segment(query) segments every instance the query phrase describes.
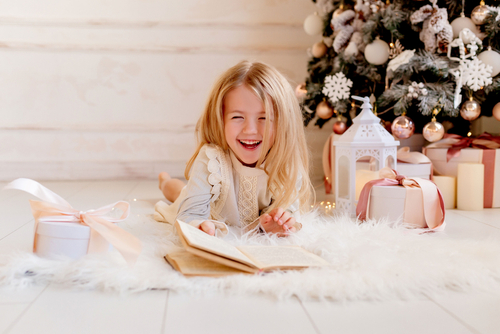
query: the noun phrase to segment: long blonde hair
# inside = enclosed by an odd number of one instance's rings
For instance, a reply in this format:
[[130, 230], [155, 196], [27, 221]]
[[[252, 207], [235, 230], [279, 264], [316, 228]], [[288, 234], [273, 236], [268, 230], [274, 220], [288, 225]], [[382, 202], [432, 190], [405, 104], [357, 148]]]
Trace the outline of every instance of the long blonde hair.
[[[268, 152], [263, 152], [256, 166], [260, 166], [265, 160], [264, 169], [269, 178], [268, 186], [274, 199], [271, 209], [278, 207], [287, 208], [298, 198], [300, 202], [300, 208], [303, 213], [310, 208], [310, 202], [313, 196], [313, 191], [309, 176], [309, 151], [307, 147], [300, 108], [293, 89], [283, 75], [273, 67], [263, 63], [243, 61], [229, 69], [219, 77], [211, 91], [203, 113], [197, 123], [196, 130], [198, 145], [194, 154], [188, 162], [185, 172], [185, 177], [189, 180], [189, 172], [202, 146], [209, 143], [217, 145], [225, 150], [229, 149], [225, 136], [223, 116], [223, 109], [224, 99], [228, 92], [237, 87], [244, 85], [253, 90], [255, 94], [262, 102], [265, 108], [266, 116], [266, 128], [263, 140], [263, 147], [267, 147], [270, 126], [274, 126], [274, 143]], [[296, 189], [296, 184], [300, 179], [300, 190]]]

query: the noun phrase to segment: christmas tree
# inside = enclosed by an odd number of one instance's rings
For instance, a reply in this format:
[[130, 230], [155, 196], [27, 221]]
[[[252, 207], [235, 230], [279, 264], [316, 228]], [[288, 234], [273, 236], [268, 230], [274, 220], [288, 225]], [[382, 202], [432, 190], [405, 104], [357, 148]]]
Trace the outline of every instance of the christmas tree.
[[308, 76], [304, 84], [296, 88], [297, 96], [301, 98], [305, 126], [315, 119], [315, 125], [322, 127], [330, 118], [338, 118], [333, 127], [336, 133], [343, 133], [359, 111], [359, 107], [349, 96], [370, 96], [375, 112], [383, 121], [385, 126], [398, 138], [405, 139], [415, 131], [422, 133], [428, 141], [440, 140], [444, 132], [467, 135], [471, 121], [482, 115], [500, 117], [500, 7], [477, 1], [452, 0], [410, 1], [395, 0], [381, 1], [362, 1], [314, 0], [318, 10], [306, 18], [304, 25], [306, 33], [318, 36], [318, 41], [310, 50], [311, 59], [308, 64]]

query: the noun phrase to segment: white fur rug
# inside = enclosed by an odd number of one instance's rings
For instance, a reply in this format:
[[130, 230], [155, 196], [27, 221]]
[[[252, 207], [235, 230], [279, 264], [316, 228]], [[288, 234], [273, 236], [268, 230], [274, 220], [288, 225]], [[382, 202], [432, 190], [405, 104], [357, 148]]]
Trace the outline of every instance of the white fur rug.
[[120, 225], [143, 240], [144, 250], [134, 268], [129, 268], [117, 252], [100, 255], [89, 255], [79, 260], [60, 259], [56, 260], [42, 259], [30, 253], [19, 253], [4, 255], [0, 258], [0, 286], [7, 288], [20, 288], [40, 284], [53, 283], [76, 288], [135, 292], [150, 289], [169, 289], [196, 294], [224, 293], [229, 294], [249, 294], [262, 293], [282, 299], [297, 295], [300, 299], [329, 298], [337, 300], [406, 299], [439, 293], [447, 290], [464, 291], [487, 291], [500, 294], [500, 242], [492, 240], [480, 241], [450, 239], [444, 234], [416, 234], [403, 227], [385, 222], [366, 222], [361, 225], [346, 217], [323, 217], [314, 212], [302, 217], [304, 228], [295, 235], [287, 238], [271, 238], [263, 235], [248, 237], [228, 236], [228, 242], [235, 244], [297, 244], [319, 255], [332, 264], [329, 268], [312, 268], [301, 271], [275, 272], [262, 275], [237, 275], [220, 278], [186, 278], [171, 268], [162, 257], [180, 245], [170, 225], [158, 223], [148, 217], [136, 218]]

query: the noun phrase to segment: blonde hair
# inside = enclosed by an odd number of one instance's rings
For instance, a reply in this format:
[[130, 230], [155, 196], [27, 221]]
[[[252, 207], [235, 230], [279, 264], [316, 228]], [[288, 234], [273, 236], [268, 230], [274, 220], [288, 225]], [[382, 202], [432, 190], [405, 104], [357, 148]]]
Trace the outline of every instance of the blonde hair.
[[[185, 172], [185, 177], [189, 180], [189, 172], [201, 148], [206, 144], [215, 144], [225, 150], [229, 149], [225, 136], [223, 112], [225, 95], [234, 88], [244, 85], [251, 89], [264, 105], [266, 114], [266, 124], [262, 147], [267, 147], [270, 127], [274, 126], [274, 143], [268, 152], [263, 152], [257, 163], [259, 167], [265, 160], [264, 169], [269, 178], [268, 185], [274, 200], [270, 209], [278, 207], [287, 208], [298, 198], [300, 202], [300, 208], [303, 213], [310, 207], [310, 202], [313, 196], [313, 191], [309, 176], [309, 152], [306, 142], [301, 111], [293, 89], [283, 75], [273, 67], [263, 63], [243, 61], [229, 69], [219, 77], [211, 91], [203, 113], [197, 123], [196, 130], [198, 145], [194, 154], [188, 162]], [[296, 184], [300, 179], [300, 190], [296, 189]]]

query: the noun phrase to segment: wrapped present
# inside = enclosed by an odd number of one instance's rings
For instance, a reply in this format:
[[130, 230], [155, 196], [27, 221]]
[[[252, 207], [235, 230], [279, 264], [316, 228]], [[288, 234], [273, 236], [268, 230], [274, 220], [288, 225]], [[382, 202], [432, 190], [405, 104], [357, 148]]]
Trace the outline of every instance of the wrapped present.
[[435, 174], [457, 177], [458, 164], [463, 163], [480, 163], [484, 165], [484, 208], [500, 207], [500, 137], [495, 137], [488, 134], [483, 134], [476, 138], [463, 137], [456, 135], [445, 135], [445, 138], [424, 148], [424, 152], [432, 162]]
[[407, 178], [399, 174], [394, 170], [387, 168], [380, 169], [380, 179], [371, 181], [366, 184], [361, 193], [356, 210], [356, 214], [360, 220], [387, 218], [393, 220], [397, 220], [401, 218], [406, 225], [427, 231], [442, 231], [445, 226], [445, 209], [443, 199], [439, 190], [433, 182], [429, 180], [418, 178]]
[[[111, 245], [122, 254], [127, 263], [131, 265], [135, 263], [141, 251], [141, 243], [135, 236], [118, 227], [115, 223], [125, 220], [129, 214], [129, 203], [121, 201], [94, 210], [82, 211], [75, 210], [65, 199], [33, 180], [21, 178], [10, 182], [4, 189], [15, 189], [25, 191], [41, 199], [41, 201], [29, 200], [35, 221], [35, 230], [33, 251], [41, 256], [50, 257], [61, 255], [77, 258], [88, 253], [104, 252], [109, 250]], [[122, 216], [116, 219], [110, 215], [114, 210], [122, 210]]]
[[410, 152], [410, 147], [401, 147], [397, 152], [397, 170], [399, 174], [404, 175], [411, 178], [416, 177], [426, 179], [432, 179], [432, 164], [430, 159], [425, 155], [419, 152]]

